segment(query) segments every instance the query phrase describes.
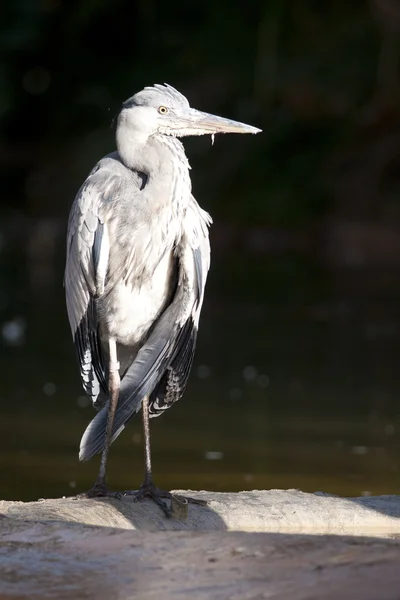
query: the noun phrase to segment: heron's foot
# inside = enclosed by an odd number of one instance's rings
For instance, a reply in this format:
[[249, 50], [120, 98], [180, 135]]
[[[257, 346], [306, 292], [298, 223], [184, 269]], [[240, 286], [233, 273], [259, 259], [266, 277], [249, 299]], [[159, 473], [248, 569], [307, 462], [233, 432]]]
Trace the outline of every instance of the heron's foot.
[[124, 492], [124, 496], [131, 496], [134, 502], [138, 502], [142, 501], [147, 498], [152, 500], [159, 506], [166, 516], [166, 517], [171, 518], [172, 513], [166, 502], [161, 498], [171, 498], [170, 492], [158, 489], [153, 482], [144, 482], [141, 487], [137, 490], [128, 490]]
[[116, 492], [109, 490], [105, 484], [95, 483], [93, 487], [89, 491], [79, 494], [76, 498], [96, 498], [105, 497], [117, 499], [121, 500], [124, 495], [120, 492]]
[[144, 482], [139, 490], [128, 490], [124, 492], [124, 496], [131, 496], [135, 502], [138, 502], [148, 498], [154, 501], [163, 511], [165, 515], [169, 518], [173, 515], [173, 511], [171, 509], [163, 499], [175, 500], [181, 504], [186, 504], [190, 503], [204, 506], [208, 504], [206, 501], [174, 494], [168, 491], [159, 489], [155, 486], [153, 482]]

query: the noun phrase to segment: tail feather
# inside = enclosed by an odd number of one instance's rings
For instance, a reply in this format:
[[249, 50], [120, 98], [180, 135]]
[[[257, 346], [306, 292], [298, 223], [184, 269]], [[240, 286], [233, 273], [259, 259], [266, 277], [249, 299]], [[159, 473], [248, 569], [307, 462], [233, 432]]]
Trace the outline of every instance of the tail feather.
[[[151, 393], [163, 375], [171, 359], [171, 349], [175, 344], [181, 330], [177, 331], [176, 320], [166, 311], [146, 343], [138, 353], [137, 357], [128, 369], [121, 382], [120, 395], [114, 420], [112, 442], [116, 439], [132, 416], [140, 410], [143, 397]], [[87, 427], [81, 440], [79, 458], [84, 462], [103, 450], [104, 445], [109, 403], [108, 401]]]

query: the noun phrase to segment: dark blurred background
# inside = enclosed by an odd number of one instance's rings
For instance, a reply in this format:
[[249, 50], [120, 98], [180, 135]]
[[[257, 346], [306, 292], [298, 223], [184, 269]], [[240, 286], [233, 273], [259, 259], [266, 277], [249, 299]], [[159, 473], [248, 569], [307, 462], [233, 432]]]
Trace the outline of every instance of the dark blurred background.
[[[94, 413], [81, 391], [62, 289], [65, 231], [69, 208], [79, 186], [97, 160], [115, 147], [111, 123], [122, 101], [146, 85], [167, 82], [182, 90], [194, 107], [262, 127], [260, 136], [218, 136], [213, 147], [209, 137], [185, 140], [196, 198], [212, 215], [212, 263], [193, 374], [185, 398], [163, 417], [152, 422], [155, 481], [162, 486], [223, 490], [288, 487], [345, 494], [400, 493], [400, 416], [399, 393], [400, 337], [400, 3], [396, 0], [325, 0], [176, 1], [172, 4], [153, 0], [7, 0], [0, 7], [0, 158], [1, 182], [0, 253], [0, 351], [1, 357], [0, 498], [26, 499], [75, 493], [91, 487], [99, 465], [96, 460], [80, 465], [76, 456], [81, 434]], [[138, 487], [142, 477], [141, 420], [136, 418], [112, 447], [108, 481], [115, 490]]]

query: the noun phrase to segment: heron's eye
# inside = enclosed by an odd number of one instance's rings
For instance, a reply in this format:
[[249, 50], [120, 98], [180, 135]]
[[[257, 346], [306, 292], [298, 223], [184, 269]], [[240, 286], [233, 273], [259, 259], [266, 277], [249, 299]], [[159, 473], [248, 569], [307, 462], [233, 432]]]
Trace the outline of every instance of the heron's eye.
[[163, 115], [167, 114], [168, 112], [168, 108], [164, 106], [160, 106], [158, 109], [158, 112]]

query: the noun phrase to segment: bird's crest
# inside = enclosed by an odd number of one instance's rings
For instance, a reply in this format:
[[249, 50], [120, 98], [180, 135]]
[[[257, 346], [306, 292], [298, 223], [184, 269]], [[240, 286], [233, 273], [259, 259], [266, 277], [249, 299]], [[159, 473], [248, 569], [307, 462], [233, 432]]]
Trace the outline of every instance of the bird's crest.
[[162, 93], [166, 96], [174, 100], [186, 105], [188, 107], [190, 106], [188, 101], [186, 97], [176, 89], [165, 82], [164, 84], [154, 84], [154, 86], [146, 86], [144, 89], [149, 91], [156, 90]]

